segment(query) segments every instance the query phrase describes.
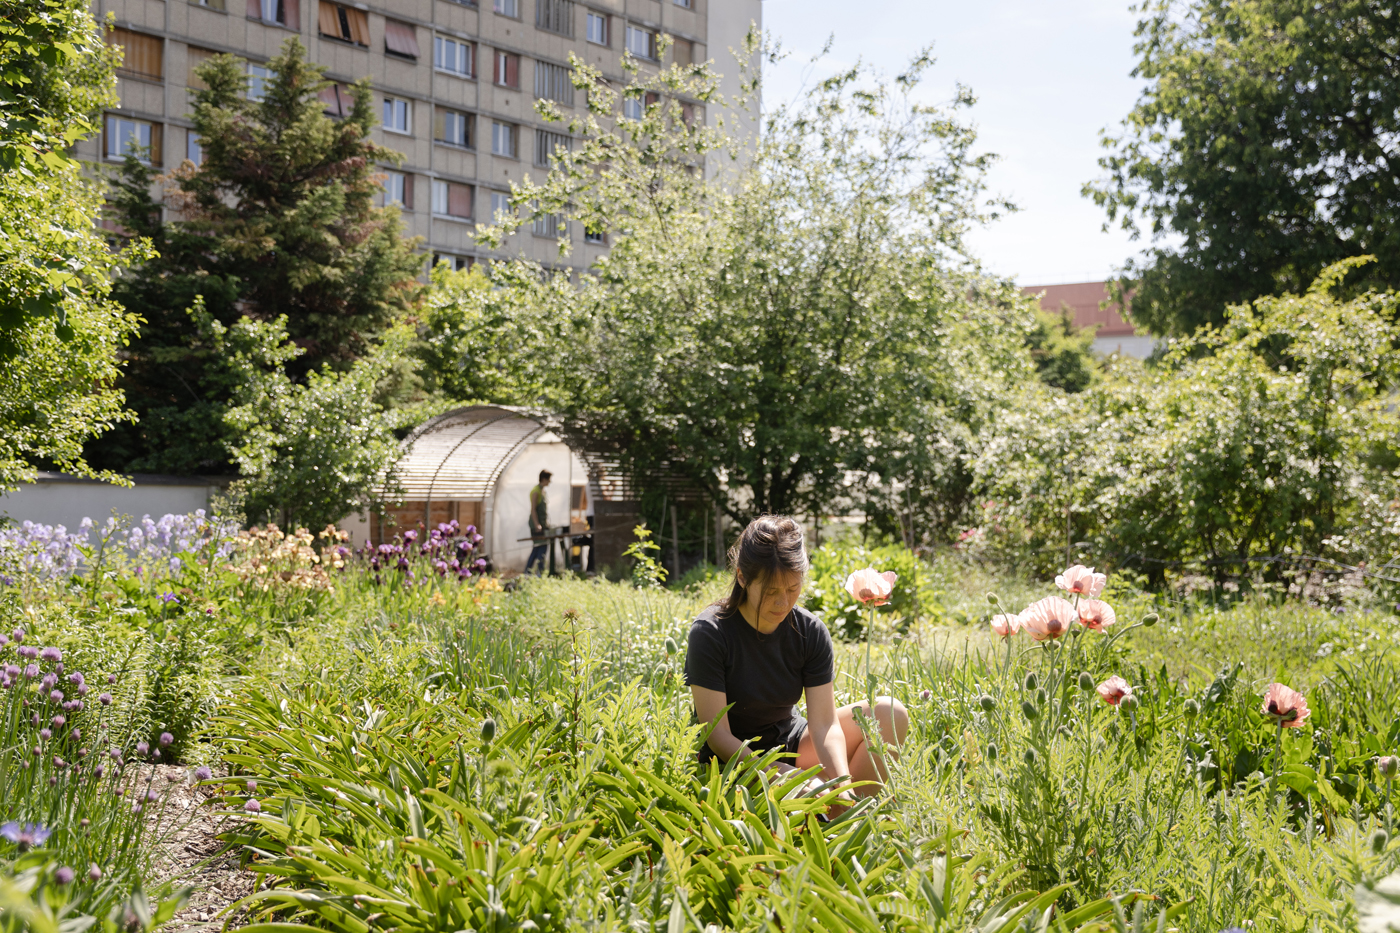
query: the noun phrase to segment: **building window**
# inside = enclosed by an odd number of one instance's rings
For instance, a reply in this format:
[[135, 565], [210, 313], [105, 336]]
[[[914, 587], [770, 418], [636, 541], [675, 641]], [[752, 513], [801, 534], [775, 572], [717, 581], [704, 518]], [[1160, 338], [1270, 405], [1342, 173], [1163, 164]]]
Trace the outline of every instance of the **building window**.
[[673, 0], [675, 5], [688, 9], [692, 9], [693, 0]]
[[564, 134], [555, 133], [542, 129], [536, 129], [534, 164], [545, 167], [549, 167], [551, 157], [561, 150], [565, 152], [571, 151], [571, 138]]
[[203, 155], [202, 146], [199, 138], [192, 129], [187, 132], [187, 146], [186, 159], [196, 166], [202, 165], [203, 159]]
[[272, 76], [270, 69], [264, 66], [249, 63], [247, 67], [248, 75], [248, 100], [258, 102], [264, 99], [268, 82]]
[[286, 24], [286, 9], [284, 0], [260, 0], [255, 4], [250, 4], [250, 11], [249, 15], [268, 23]]
[[465, 271], [470, 269], [474, 262], [473, 257], [465, 257], [439, 253], [435, 253], [433, 262], [434, 266], [445, 263], [454, 271]]
[[385, 20], [385, 49], [386, 53], [415, 60], [419, 57], [419, 49], [416, 37], [415, 27], [410, 24], [389, 19]]
[[462, 219], [470, 219], [472, 215], [472, 186], [435, 179], [432, 183], [432, 214]]
[[553, 213], [546, 214], [536, 214], [532, 222], [532, 233], [536, 236], [557, 239], [567, 238], [567, 229], [563, 223], [561, 215]]
[[509, 193], [491, 192], [491, 199], [492, 219], [496, 224], [514, 216], [514, 212], [511, 206]]
[[535, 65], [535, 97], [542, 99], [553, 100], [572, 108], [574, 101], [574, 88], [571, 81], [570, 70], [565, 67], [545, 62], [537, 61]]
[[629, 24], [626, 28], [626, 49], [634, 56], [651, 60], [657, 60], [657, 38], [655, 33]]
[[608, 16], [589, 11], [586, 15], [586, 37], [589, 42], [604, 46], [609, 46]]
[[518, 17], [518, 0], [494, 0], [493, 8], [495, 13], [510, 17]]
[[197, 72], [199, 68], [218, 54], [212, 51], [192, 46], [188, 46], [186, 51], [187, 55], [187, 87], [197, 89], [207, 89], [207, 84], [199, 76]]
[[411, 134], [411, 102], [399, 98], [385, 97], [383, 103], [383, 124], [386, 130], [403, 134]]
[[329, 116], [339, 119], [348, 116], [352, 111], [354, 104], [354, 99], [348, 87], [338, 83], [326, 87], [318, 92], [318, 97], [325, 106], [324, 112]]
[[321, 0], [319, 7], [319, 32], [323, 36], [355, 44], [367, 48], [369, 35], [367, 15], [364, 11], [325, 0]]
[[385, 179], [383, 185], [385, 193], [385, 205], [396, 204], [405, 209], [411, 210], [413, 205], [413, 187], [411, 175], [395, 171], [385, 171]]
[[474, 44], [440, 36], [434, 38], [434, 65], [437, 69], [455, 74], [462, 77], [473, 77], [475, 73]]
[[119, 46], [124, 50], [121, 64], [117, 70], [119, 74], [154, 80], [163, 80], [163, 39], [120, 28], [113, 28], [108, 31], [106, 37], [107, 44]]
[[474, 148], [474, 120], [473, 115], [438, 107], [435, 113], [435, 140], [450, 145], [468, 148]]
[[222, 12], [226, 10], [225, 0], [189, 0], [192, 5]]
[[517, 139], [518, 127], [512, 124], [497, 122], [493, 121], [492, 130], [492, 152], [497, 155], [513, 158], [517, 157]]
[[108, 114], [105, 121], [104, 155], [110, 159], [122, 159], [129, 153], [134, 154], [141, 163], [160, 166], [161, 146], [161, 125]]
[[602, 230], [586, 229], [584, 236], [585, 242], [591, 245], [606, 246], [606, 235]]
[[672, 48], [672, 56], [674, 64], [681, 66], [690, 66], [694, 64], [694, 45], [692, 41], [680, 38], [675, 38]]
[[519, 71], [520, 59], [518, 55], [497, 50], [495, 53], [493, 81], [498, 85], [515, 89], [519, 89]]
[[536, 0], [536, 28], [572, 38], [574, 34], [574, 5], [572, 0]]
[[644, 106], [640, 98], [628, 96], [623, 98], [622, 105], [622, 112], [624, 118], [632, 120], [642, 120], [644, 113]]

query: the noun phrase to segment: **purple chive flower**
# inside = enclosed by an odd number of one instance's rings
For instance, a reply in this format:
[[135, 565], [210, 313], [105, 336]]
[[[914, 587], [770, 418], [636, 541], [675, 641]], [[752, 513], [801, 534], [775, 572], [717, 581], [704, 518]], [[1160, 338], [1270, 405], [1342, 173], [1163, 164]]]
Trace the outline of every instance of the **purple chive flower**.
[[49, 646], [42, 649], [39, 656], [42, 660], [55, 663], [62, 661], [62, 652], [56, 647]]
[[105, 775], [105, 767], [101, 764], [97, 764], [93, 770], [94, 777], [99, 780]]
[[22, 643], [26, 633], [23, 629], [17, 629], [12, 632], [12, 639], [17, 643]]
[[120, 762], [121, 758], [120, 751], [116, 749], [112, 749], [107, 752], [109, 756], [113, 761]]
[[12, 678], [20, 676], [22, 672], [20, 667], [16, 665], [6, 665], [5, 670], [6, 675]]
[[[82, 733], [80, 729], [74, 728], [70, 734], [73, 741], [76, 742], [81, 741]], [[82, 753], [86, 754], [86, 749], [84, 749]]]
[[84, 697], [91, 691], [89, 685], [85, 683], [80, 683], [77, 688], [76, 692], [79, 697]]
[[173, 735], [168, 732], [162, 732], [159, 737], [159, 744], [163, 747], [167, 747], [173, 743], [174, 739]]
[[9, 636], [4, 634], [0, 634], [0, 646], [6, 645], [10, 640]]
[[50, 729], [44, 728], [39, 731], [39, 735], [41, 739], [46, 741], [52, 737], [52, 733]]
[[23, 671], [24, 676], [28, 679], [32, 679], [37, 678], [40, 674], [40, 669], [37, 664], [31, 663]]
[[61, 715], [55, 715], [51, 721], [52, 725], [55, 729], [60, 728], [66, 724], [66, 718]]
[[79, 672], [72, 672], [68, 677], [69, 682], [79, 686], [84, 683], [84, 676]]
[[197, 781], [202, 781], [200, 782], [211, 780], [212, 776], [212, 772], [210, 768], [206, 766], [201, 766], [195, 769], [194, 775]]
[[113, 674], [109, 674], [107, 678], [108, 685], [114, 685], [117, 681], [117, 675]]
[[258, 786], [256, 780], [251, 779], [246, 781], [246, 788], [247, 792], [251, 794], [255, 792]]
[[259, 803], [256, 799], [249, 799], [244, 806], [245, 811], [252, 813], [258, 813], [261, 811], [261, 807]]
[[64, 695], [61, 691], [53, 690], [49, 695], [49, 700], [55, 704], [61, 704], [64, 699]]
[[96, 863], [92, 863], [88, 871], [88, 878], [93, 882], [99, 881], [104, 876], [100, 868]]
[[111, 694], [105, 692], [99, 696], [99, 702], [104, 706], [110, 706], [113, 701]]
[[32, 660], [38, 657], [38, 649], [32, 646], [21, 646], [17, 651], [19, 656], [27, 660]]
[[159, 798], [158, 794], [152, 789], [148, 789], [146, 796], [146, 799], [151, 802], [156, 802]]
[[149, 753], [150, 748], [148, 742], [142, 741], [136, 744], [135, 749], [138, 755], [142, 755], [143, 756]]
[[83, 701], [79, 700], [72, 702], [72, 709], [74, 710], [81, 711], [85, 705]]
[[41, 845], [50, 837], [51, 831], [40, 824], [34, 823], [21, 824], [13, 820], [0, 825], [0, 837], [20, 847], [22, 852], [34, 846]]
[[143, 806], [141, 800], [132, 801], [131, 808], [132, 813], [138, 813], [142, 812]]

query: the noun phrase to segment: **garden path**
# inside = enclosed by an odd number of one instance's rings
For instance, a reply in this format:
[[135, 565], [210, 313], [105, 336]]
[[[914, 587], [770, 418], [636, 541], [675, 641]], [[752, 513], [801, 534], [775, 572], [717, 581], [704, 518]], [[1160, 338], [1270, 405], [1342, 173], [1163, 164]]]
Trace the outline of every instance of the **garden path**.
[[[220, 801], [213, 787], [193, 785], [186, 774], [192, 769], [180, 766], [158, 765], [155, 782], [166, 784], [169, 795], [162, 827], [157, 828], [155, 812], [151, 818], [151, 829], [162, 833], [158, 840], [154, 868], [155, 881], [192, 885], [194, 889], [189, 902], [163, 929], [172, 932], [222, 928], [227, 918], [221, 915], [228, 906], [253, 892], [257, 881], [255, 874], [240, 867], [236, 853], [221, 851], [223, 844], [217, 838], [226, 820], [215, 815]], [[241, 916], [235, 916], [229, 926], [240, 926]]]

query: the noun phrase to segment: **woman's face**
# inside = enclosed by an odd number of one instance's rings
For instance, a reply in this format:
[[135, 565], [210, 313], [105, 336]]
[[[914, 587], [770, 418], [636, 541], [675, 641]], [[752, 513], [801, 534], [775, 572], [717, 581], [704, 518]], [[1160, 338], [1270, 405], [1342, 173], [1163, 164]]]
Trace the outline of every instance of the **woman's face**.
[[755, 625], [759, 632], [768, 634], [775, 630], [788, 616], [800, 597], [804, 579], [802, 574], [774, 574], [769, 577], [758, 579], [753, 586], [740, 579], [746, 586], [745, 615], [752, 620], [756, 620]]

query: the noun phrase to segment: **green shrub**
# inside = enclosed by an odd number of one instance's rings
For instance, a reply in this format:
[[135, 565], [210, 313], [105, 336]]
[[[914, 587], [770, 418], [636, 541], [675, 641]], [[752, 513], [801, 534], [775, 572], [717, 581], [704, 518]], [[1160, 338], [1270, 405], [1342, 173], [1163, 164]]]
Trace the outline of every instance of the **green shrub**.
[[882, 572], [892, 570], [899, 575], [889, 603], [877, 610], [890, 624], [903, 631], [921, 616], [931, 579], [927, 566], [910, 550], [896, 544], [869, 548], [852, 541], [838, 541], [822, 545], [811, 553], [809, 578], [804, 593], [804, 605], [823, 619], [833, 636], [849, 640], [862, 640], [869, 620], [869, 610], [853, 598], [845, 589], [845, 581], [850, 574], [867, 566]]

